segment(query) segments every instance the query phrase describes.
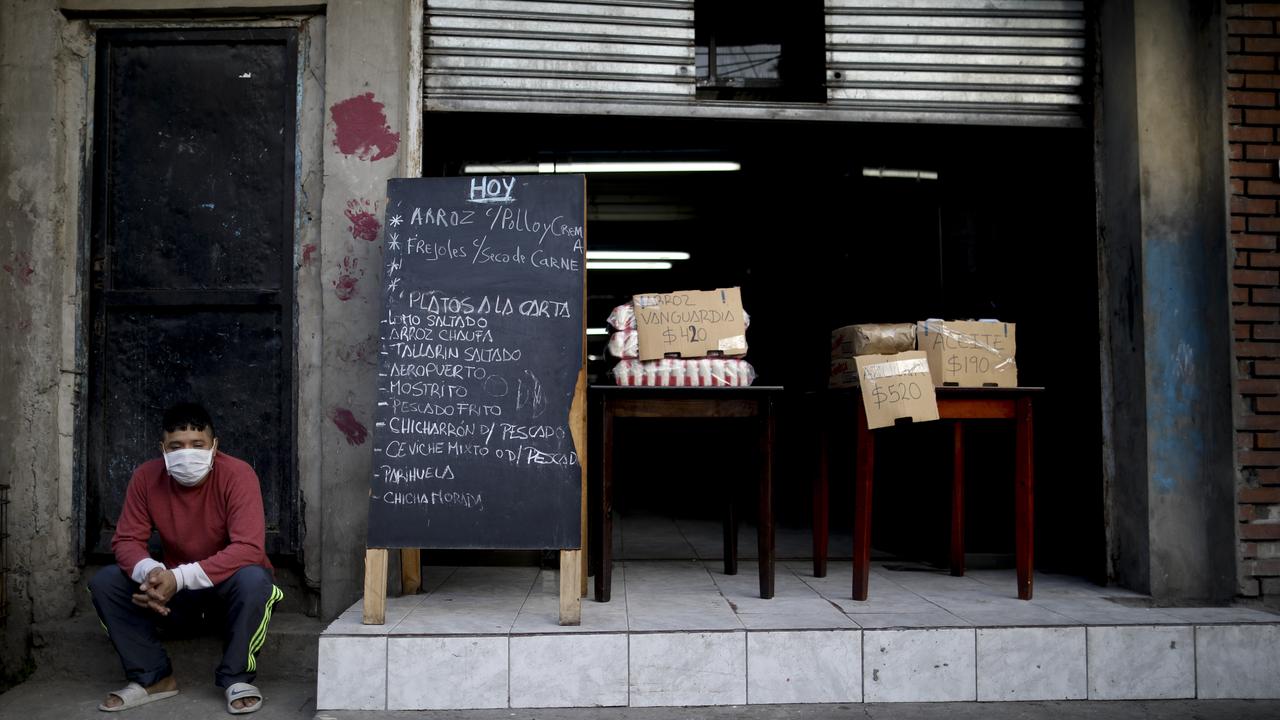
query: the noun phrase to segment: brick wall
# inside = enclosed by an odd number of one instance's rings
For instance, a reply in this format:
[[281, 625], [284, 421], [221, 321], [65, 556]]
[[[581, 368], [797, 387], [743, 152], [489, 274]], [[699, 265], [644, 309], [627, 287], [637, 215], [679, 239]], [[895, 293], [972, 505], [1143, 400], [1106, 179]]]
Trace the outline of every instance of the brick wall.
[[1249, 597], [1262, 597], [1268, 604], [1280, 605], [1280, 253], [1276, 252], [1280, 223], [1276, 202], [1280, 199], [1280, 101], [1280, 2], [1226, 4], [1226, 53], [1231, 195], [1231, 237], [1234, 254], [1232, 306], [1236, 376], [1236, 431], [1239, 593]]

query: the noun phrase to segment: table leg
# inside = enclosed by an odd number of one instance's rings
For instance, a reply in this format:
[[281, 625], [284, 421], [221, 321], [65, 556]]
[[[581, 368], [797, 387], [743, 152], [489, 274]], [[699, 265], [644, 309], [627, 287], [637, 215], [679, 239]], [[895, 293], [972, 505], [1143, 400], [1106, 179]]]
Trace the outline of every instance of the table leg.
[[874, 438], [869, 429], [864, 406], [858, 401], [858, 417], [856, 445], [857, 449], [855, 485], [855, 511], [853, 537], [853, 600], [866, 600], [868, 595], [870, 558], [871, 518], [872, 489], [874, 472]]
[[950, 575], [959, 577], [965, 574], [964, 541], [965, 521], [964, 478], [965, 473], [964, 432], [962, 422], [956, 420], [953, 424], [954, 445], [953, 450], [953, 471], [950, 557]]
[[1017, 400], [1015, 495], [1015, 525], [1018, 598], [1031, 601], [1033, 592], [1034, 516], [1034, 488], [1033, 443], [1034, 437], [1032, 403], [1030, 397]]
[[758, 544], [760, 596], [764, 599], [772, 599], [775, 593], [774, 578], [774, 545], [775, 533], [772, 502], [774, 451], [776, 435], [776, 423], [774, 402], [772, 398], [767, 398], [763, 404], [764, 417], [763, 439], [763, 466], [758, 488], [759, 518], [757, 533]]
[[607, 400], [605, 398], [602, 413], [601, 482], [600, 513], [599, 563], [594, 583], [595, 587], [595, 599], [599, 602], [609, 602], [611, 597], [612, 553], [613, 525], [612, 516], [613, 426], [614, 420]]
[[818, 578], [826, 577], [829, 546], [829, 457], [829, 442], [827, 425], [823, 416], [819, 416], [818, 445], [819, 454], [817, 474], [814, 478], [813, 493], [813, 575]]
[[722, 525], [723, 543], [723, 566], [725, 575], [736, 575], [738, 571], [738, 553], [739, 517], [734, 482], [729, 478], [721, 478], [722, 495], [726, 498]]

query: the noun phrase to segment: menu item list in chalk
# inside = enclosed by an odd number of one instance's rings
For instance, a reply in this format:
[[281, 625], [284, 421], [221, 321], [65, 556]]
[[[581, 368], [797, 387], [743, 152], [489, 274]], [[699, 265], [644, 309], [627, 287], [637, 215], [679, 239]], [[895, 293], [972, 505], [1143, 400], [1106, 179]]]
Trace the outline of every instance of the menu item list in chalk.
[[584, 356], [585, 178], [580, 175], [391, 179], [387, 185], [377, 399], [369, 506], [368, 547], [535, 549], [564, 549], [580, 547], [581, 464], [570, 432], [569, 414]]

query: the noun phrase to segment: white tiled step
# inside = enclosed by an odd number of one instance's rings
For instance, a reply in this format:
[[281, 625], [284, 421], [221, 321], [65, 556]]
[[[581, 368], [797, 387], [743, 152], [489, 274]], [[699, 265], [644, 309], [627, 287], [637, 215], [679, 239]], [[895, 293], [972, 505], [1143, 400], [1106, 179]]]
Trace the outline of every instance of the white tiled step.
[[725, 576], [718, 561], [685, 560], [619, 562], [615, 567], [612, 603], [583, 602], [580, 626], [559, 627], [557, 573], [530, 568], [425, 568], [423, 595], [387, 599], [385, 626], [362, 626], [359, 602], [332, 623], [320, 640], [317, 696], [320, 709], [391, 710], [806, 703], [1049, 700], [1082, 699], [1264, 698], [1280, 696], [1280, 615], [1243, 607], [1155, 608], [1141, 595], [1068, 577], [1037, 574], [1034, 600], [1016, 599], [1012, 570], [977, 570], [957, 579], [944, 571], [874, 564], [869, 601], [851, 600], [851, 564], [832, 562], [828, 576], [815, 579], [808, 561], [782, 561], [777, 565], [775, 598], [759, 599], [755, 562], [742, 561], [738, 575]]
[[1259, 698], [1280, 696], [1280, 624], [1279, 625], [1137, 626], [760, 631], [549, 633], [525, 635], [325, 635], [320, 640], [317, 702], [319, 709], [380, 710], [628, 706], [682, 706], [792, 703], [1201, 698]]

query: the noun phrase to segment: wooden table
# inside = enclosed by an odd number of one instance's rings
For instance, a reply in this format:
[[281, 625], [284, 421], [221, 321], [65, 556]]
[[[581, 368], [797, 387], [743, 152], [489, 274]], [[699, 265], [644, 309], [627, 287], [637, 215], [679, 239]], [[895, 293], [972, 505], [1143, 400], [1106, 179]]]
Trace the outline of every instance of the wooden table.
[[[779, 386], [715, 387], [701, 388], [592, 386], [590, 396], [597, 406], [602, 424], [600, 478], [597, 491], [600, 502], [596, 509], [599, 513], [596, 544], [600, 549], [591, 556], [591, 566], [595, 576], [595, 600], [608, 603], [611, 595], [612, 551], [612, 500], [615, 457], [613, 447], [614, 422], [616, 418], [755, 418], [759, 420], [759, 446], [764, 456], [757, 484], [759, 522], [757, 531], [760, 595], [766, 599], [774, 597], [774, 528], [772, 506], [772, 479], [777, 412], [783, 389]], [[724, 571], [730, 575], [737, 574], [737, 547], [738, 513], [735, 507], [734, 493], [729, 492], [724, 529]], [[748, 450], [752, 444], [744, 443], [741, 447]]]
[[[936, 389], [940, 420], [951, 422], [953, 430], [953, 470], [951, 516], [950, 567], [952, 576], [964, 575], [964, 424], [971, 421], [1003, 420], [1015, 422], [1015, 531], [1017, 594], [1020, 599], [1031, 600], [1033, 591], [1034, 450], [1033, 397], [1043, 392], [1043, 388], [969, 388], [941, 387]], [[873, 480], [875, 463], [875, 433], [869, 430], [861, 395], [855, 390], [830, 390], [824, 395], [828, 410], [833, 403], [843, 407], [856, 406], [857, 419], [856, 440], [855, 507], [853, 546], [853, 599], [867, 600], [869, 578]], [[820, 469], [814, 487], [814, 573], [818, 578], [826, 575], [828, 550], [829, 434], [828, 423], [823, 422], [821, 432]]]

